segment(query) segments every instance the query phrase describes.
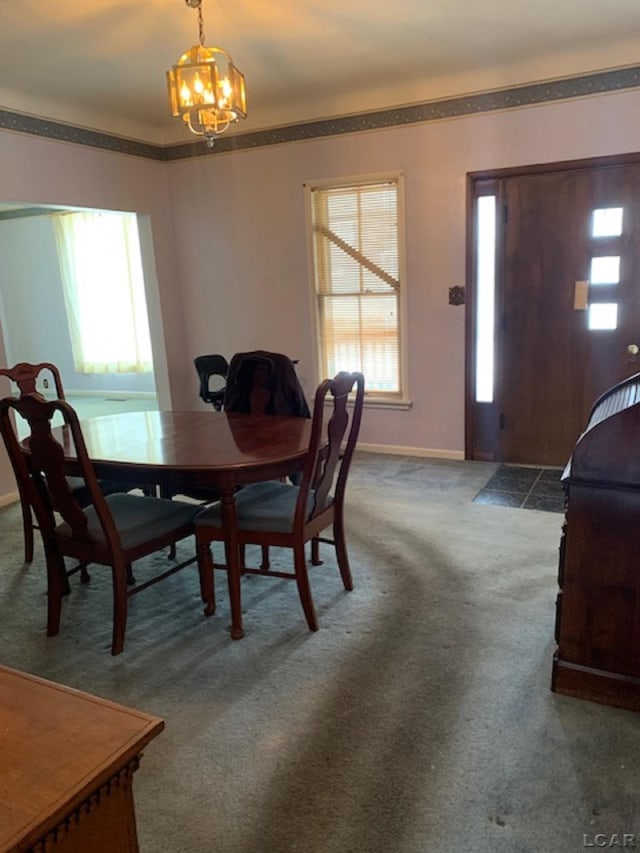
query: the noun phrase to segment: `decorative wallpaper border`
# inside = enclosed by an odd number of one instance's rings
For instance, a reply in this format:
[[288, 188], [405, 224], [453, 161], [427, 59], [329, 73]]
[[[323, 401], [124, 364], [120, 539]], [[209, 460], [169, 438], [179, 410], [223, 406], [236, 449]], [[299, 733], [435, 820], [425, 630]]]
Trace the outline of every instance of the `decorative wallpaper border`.
[[166, 146], [147, 144], [108, 134], [0, 109], [0, 128], [160, 161], [172, 161], [233, 151], [357, 132], [458, 117], [466, 115], [510, 109], [640, 87], [640, 66], [600, 72], [581, 76], [519, 86], [489, 92], [430, 101], [418, 104], [336, 118], [289, 125], [278, 128], [218, 138], [211, 150], [200, 140]]
[[98, 148], [120, 153], [143, 157], [149, 159], [166, 160], [163, 147], [118, 137], [105, 133], [23, 114], [0, 109], [0, 129], [10, 130], [51, 139], [79, 144], [90, 147]]

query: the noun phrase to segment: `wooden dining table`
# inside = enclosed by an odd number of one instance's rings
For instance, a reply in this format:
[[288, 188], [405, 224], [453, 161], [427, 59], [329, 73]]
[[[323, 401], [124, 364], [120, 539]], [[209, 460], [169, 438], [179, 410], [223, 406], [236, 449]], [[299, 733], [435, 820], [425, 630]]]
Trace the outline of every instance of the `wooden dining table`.
[[[196, 411], [143, 411], [114, 414], [82, 420], [81, 426], [88, 453], [99, 478], [123, 480], [137, 486], [157, 486], [162, 494], [174, 495], [200, 487], [215, 487], [220, 493], [221, 511], [225, 533], [225, 557], [228, 568], [232, 639], [243, 638], [240, 589], [241, 566], [237, 534], [236, 490], [239, 485], [283, 477], [302, 469], [311, 434], [311, 420], [307, 418]], [[68, 474], [78, 474], [78, 465], [68, 427], [60, 426], [53, 429], [53, 435], [63, 446]]]

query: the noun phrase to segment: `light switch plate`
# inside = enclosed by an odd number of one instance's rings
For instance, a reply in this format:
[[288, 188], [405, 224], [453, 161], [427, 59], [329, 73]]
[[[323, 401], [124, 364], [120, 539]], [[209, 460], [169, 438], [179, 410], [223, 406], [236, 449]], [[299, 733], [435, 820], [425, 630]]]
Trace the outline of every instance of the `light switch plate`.
[[574, 297], [574, 310], [586, 310], [588, 306], [588, 292], [589, 282], [587, 281], [580, 280], [575, 282]]

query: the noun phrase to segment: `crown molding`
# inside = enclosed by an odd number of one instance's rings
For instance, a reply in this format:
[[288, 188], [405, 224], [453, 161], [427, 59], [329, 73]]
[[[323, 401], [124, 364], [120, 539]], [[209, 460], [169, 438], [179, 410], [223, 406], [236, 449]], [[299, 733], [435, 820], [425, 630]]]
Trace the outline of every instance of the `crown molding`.
[[632, 89], [640, 88], [640, 65], [572, 77], [505, 88], [493, 91], [429, 101], [413, 105], [289, 125], [282, 127], [220, 137], [211, 150], [201, 140], [164, 146], [140, 142], [101, 132], [23, 114], [0, 109], [0, 129], [8, 130], [154, 160], [167, 162], [293, 142], [460, 117], [475, 114], [506, 110]]

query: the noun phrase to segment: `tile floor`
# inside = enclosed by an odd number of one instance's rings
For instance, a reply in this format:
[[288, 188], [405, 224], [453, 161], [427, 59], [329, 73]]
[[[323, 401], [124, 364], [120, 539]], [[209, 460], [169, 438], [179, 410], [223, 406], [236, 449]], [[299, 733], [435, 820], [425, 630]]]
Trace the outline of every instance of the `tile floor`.
[[557, 512], [564, 512], [564, 492], [561, 482], [562, 468], [547, 468], [501, 465], [474, 499], [475, 503]]

